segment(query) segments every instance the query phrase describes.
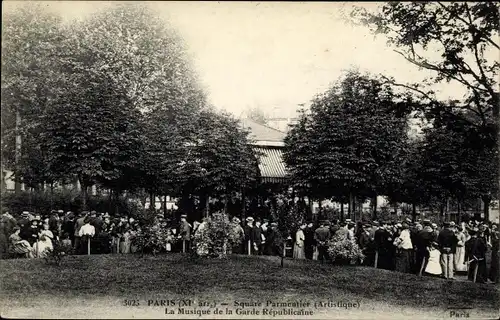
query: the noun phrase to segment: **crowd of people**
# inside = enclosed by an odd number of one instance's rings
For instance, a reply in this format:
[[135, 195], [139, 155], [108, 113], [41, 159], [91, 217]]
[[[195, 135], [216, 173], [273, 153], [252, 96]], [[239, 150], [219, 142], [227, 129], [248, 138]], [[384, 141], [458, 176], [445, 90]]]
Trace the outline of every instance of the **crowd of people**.
[[[428, 220], [420, 221], [413, 223], [408, 220], [400, 222], [389, 222], [355, 223], [348, 220], [344, 222], [335, 222], [323, 221], [317, 227], [313, 223], [303, 224], [295, 234], [293, 256], [298, 259], [311, 259], [328, 260], [328, 245], [330, 241], [338, 241], [349, 240], [355, 242], [363, 252], [364, 258], [360, 263], [367, 266], [407, 273], [424, 274], [453, 280], [456, 272], [467, 272], [469, 280], [484, 283], [489, 281], [498, 283], [499, 255], [499, 232], [497, 224], [482, 223], [478, 221], [464, 222], [458, 225], [453, 222], [444, 222], [441, 227]], [[490, 266], [487, 266], [487, 251], [491, 251]]]
[[[27, 258], [41, 258], [47, 255], [56, 243], [65, 247], [68, 253], [79, 254], [97, 254], [118, 253], [125, 254], [137, 252], [139, 245], [136, 240], [144, 223], [126, 215], [111, 215], [107, 213], [101, 213], [94, 211], [83, 211], [78, 214], [61, 210], [55, 210], [46, 215], [34, 214], [26, 211], [22, 213], [18, 219], [14, 218], [9, 212], [4, 212], [0, 220], [0, 257]], [[164, 248], [168, 251], [172, 250], [173, 236], [177, 229], [168, 227], [168, 221], [160, 217], [157, 221], [158, 225], [164, 229], [167, 235], [166, 239], [172, 239]]]
[[[428, 220], [413, 222], [407, 220], [399, 222], [386, 222], [356, 223], [348, 219], [344, 221], [321, 221], [317, 224], [310, 222], [302, 224], [288, 240], [292, 241], [292, 256], [296, 259], [329, 260], [329, 244], [333, 241], [353, 241], [365, 256], [358, 263], [368, 266], [407, 273], [423, 274], [453, 279], [456, 272], [467, 272], [469, 279], [478, 282], [498, 282], [499, 256], [499, 234], [498, 225], [471, 220], [467, 223], [444, 222], [441, 227]], [[0, 257], [23, 257], [27, 258], [44, 257], [56, 243], [66, 246], [74, 254], [96, 254], [119, 253], [124, 254], [137, 252], [141, 245], [137, 240], [144, 226], [142, 222], [126, 215], [111, 215], [94, 211], [84, 211], [78, 214], [61, 210], [55, 210], [46, 215], [34, 214], [24, 211], [17, 220], [9, 212], [4, 212], [0, 220]], [[247, 217], [243, 224], [237, 216], [231, 219], [232, 231], [238, 240], [233, 244], [232, 253], [259, 255], [282, 255], [284, 241], [276, 222]], [[168, 252], [186, 252], [192, 250], [202, 251], [207, 249], [196, 243], [196, 234], [203, 231], [207, 218], [189, 223], [185, 215], [181, 215], [179, 223], [160, 216], [156, 217], [154, 223], [161, 234], [159, 249]], [[491, 251], [490, 265], [487, 267], [487, 251]]]

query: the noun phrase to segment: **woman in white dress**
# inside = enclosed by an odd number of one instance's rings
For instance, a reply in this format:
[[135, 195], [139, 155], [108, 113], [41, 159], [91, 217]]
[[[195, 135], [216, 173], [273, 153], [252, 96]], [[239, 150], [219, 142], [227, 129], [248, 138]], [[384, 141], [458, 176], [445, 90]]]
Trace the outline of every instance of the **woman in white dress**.
[[466, 236], [462, 227], [458, 225], [458, 229], [456, 234], [458, 241], [455, 255], [454, 256], [454, 266], [456, 271], [461, 272], [466, 272], [467, 270], [467, 266], [465, 263], [465, 242], [467, 241]]
[[34, 251], [36, 255], [37, 253], [37, 257], [44, 257], [47, 255], [47, 251], [53, 249], [53, 246], [52, 241], [54, 237], [53, 233], [49, 230], [49, 224], [44, 222], [43, 226], [43, 230], [39, 232], [39, 239], [34, 245]]
[[294, 245], [293, 256], [294, 259], [305, 259], [305, 251], [304, 244], [305, 236], [303, 230], [305, 229], [306, 225], [307, 224], [302, 224], [299, 229], [296, 233], [295, 241]]
[[434, 241], [428, 249], [429, 253], [429, 255], [428, 262], [425, 271], [426, 274], [434, 276], [441, 276], [442, 274], [442, 269], [440, 263], [440, 257], [441, 253], [438, 249], [438, 244]]

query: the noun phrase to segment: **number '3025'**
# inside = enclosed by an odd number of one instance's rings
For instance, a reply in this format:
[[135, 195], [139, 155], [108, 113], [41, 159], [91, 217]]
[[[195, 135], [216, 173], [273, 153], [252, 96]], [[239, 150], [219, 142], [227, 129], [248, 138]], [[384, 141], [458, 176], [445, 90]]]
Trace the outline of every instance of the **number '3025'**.
[[130, 300], [126, 299], [124, 300], [123, 301], [123, 305], [126, 306], [140, 306], [139, 300]]

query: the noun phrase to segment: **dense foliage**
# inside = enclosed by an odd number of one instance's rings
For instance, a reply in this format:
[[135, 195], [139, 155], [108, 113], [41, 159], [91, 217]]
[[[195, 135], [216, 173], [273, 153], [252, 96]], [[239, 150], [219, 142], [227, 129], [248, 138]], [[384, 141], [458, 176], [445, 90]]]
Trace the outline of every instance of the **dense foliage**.
[[[429, 132], [428, 141], [436, 147], [440, 144], [443, 149], [439, 151], [447, 160], [443, 160], [434, 171], [436, 179], [441, 179], [438, 184], [445, 185], [446, 192], [451, 192], [456, 197], [463, 198], [465, 194], [479, 191], [478, 187], [470, 187], [479, 180], [491, 190], [479, 192], [484, 197], [498, 196], [498, 184], [500, 165], [500, 106], [498, 80], [500, 65], [498, 61], [498, 53], [500, 49], [498, 38], [500, 28], [499, 11], [499, 4], [495, 2], [448, 2], [389, 2], [382, 5], [377, 13], [361, 9], [353, 11], [355, 20], [369, 26], [374, 33], [383, 34], [399, 54], [418, 68], [430, 71], [428, 81], [417, 84], [398, 83], [393, 79], [387, 79], [392, 85], [407, 88], [420, 96], [423, 102], [420, 109], [436, 129]], [[466, 94], [464, 98], [450, 103], [439, 101], [430, 86], [444, 82], [450, 82], [464, 89]], [[462, 161], [464, 165], [458, 165], [456, 161]], [[460, 159], [461, 153], [466, 159]], [[443, 139], [438, 142], [438, 135]], [[477, 168], [470, 172], [473, 166]], [[458, 150], [462, 147], [463, 153]]]
[[399, 177], [397, 164], [407, 141], [407, 117], [409, 113], [407, 106], [412, 102], [403, 97], [396, 95], [389, 86], [383, 84], [379, 79], [350, 70], [345, 77], [326, 92], [313, 100], [309, 113], [303, 113], [297, 125], [292, 128], [285, 140], [284, 159], [298, 188], [309, 188], [313, 194], [345, 202], [353, 195], [362, 197], [385, 193], [387, 185]]
[[328, 247], [327, 251], [332, 263], [343, 264], [355, 264], [359, 262], [362, 262], [365, 257], [355, 240], [350, 240], [344, 237], [342, 238], [335, 236], [328, 243]]
[[64, 24], [60, 17], [46, 11], [42, 5], [28, 4], [7, 14], [4, 22], [8, 33], [2, 43], [2, 153], [6, 168], [13, 169], [16, 179], [33, 188], [42, 188], [61, 181], [78, 181], [82, 187], [81, 204], [86, 208], [88, 199], [87, 188], [96, 184], [118, 197], [126, 191], [144, 190], [151, 195], [177, 195], [181, 190], [205, 195], [228, 194], [233, 190], [240, 190], [256, 179], [256, 159], [248, 145], [248, 133], [242, 130], [238, 121], [230, 116], [216, 112], [207, 103], [191, 65], [180, 37], [155, 13], [142, 4], [125, 3], [115, 5], [80, 21]]
[[195, 233], [194, 238], [196, 245], [196, 254], [203, 257], [209, 257], [222, 258], [231, 253], [232, 248], [240, 244], [241, 240], [240, 236], [236, 231], [236, 230], [226, 214], [220, 213], [215, 213], [210, 217], [209, 217], [203, 226]]

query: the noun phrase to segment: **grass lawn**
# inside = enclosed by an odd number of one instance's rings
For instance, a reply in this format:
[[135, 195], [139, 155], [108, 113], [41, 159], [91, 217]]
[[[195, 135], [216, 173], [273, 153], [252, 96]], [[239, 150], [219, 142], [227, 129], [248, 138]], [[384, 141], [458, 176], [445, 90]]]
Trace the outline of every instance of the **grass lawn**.
[[[64, 260], [62, 266], [46, 265], [43, 260], [0, 260], [1, 280], [0, 311], [2, 317], [49, 318], [200, 318], [197, 314], [185, 315], [178, 313], [180, 300], [192, 300], [191, 310], [202, 311], [210, 308], [199, 306], [200, 302], [216, 303], [218, 308], [224, 310], [224, 315], [218, 315], [206, 315], [202, 318], [290, 318], [290, 315], [262, 316], [267, 301], [282, 303], [296, 301], [309, 302], [310, 306], [302, 309], [312, 311], [312, 315], [294, 318], [354, 318], [359, 319], [416, 317], [437, 319], [450, 318], [450, 312], [469, 314], [469, 318], [498, 319], [500, 303], [500, 289], [492, 284], [476, 284], [460, 281], [455, 282], [363, 267], [334, 266], [314, 261], [286, 260], [284, 269], [280, 265], [280, 259], [276, 257], [251, 257], [235, 255], [223, 260], [196, 259], [179, 254], [155, 256], [116, 255], [70, 256]], [[236, 314], [235, 301], [250, 303], [262, 302], [261, 306], [255, 308], [260, 314]], [[314, 302], [328, 302], [358, 303], [350, 308], [334, 306], [314, 306]], [[148, 300], [174, 300], [176, 307], [147, 305]], [[165, 309], [174, 310], [175, 314], [165, 314]], [[280, 310], [284, 308], [270, 306], [269, 309]], [[126, 300], [135, 305], [124, 306]], [[226, 307], [234, 313], [226, 315]], [[250, 312], [253, 307], [244, 307]]]

